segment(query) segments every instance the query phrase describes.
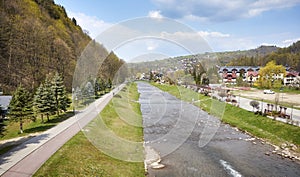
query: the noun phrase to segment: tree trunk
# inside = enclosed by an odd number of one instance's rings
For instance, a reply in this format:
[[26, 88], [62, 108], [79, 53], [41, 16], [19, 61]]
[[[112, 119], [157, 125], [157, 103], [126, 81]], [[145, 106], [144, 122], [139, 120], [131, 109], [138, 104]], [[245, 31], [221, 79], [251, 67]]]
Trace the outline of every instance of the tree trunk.
[[23, 122], [21, 117], [20, 119], [20, 132], [22, 135], [23, 131]]
[[42, 123], [44, 123], [44, 118], [42, 113], [41, 115]]

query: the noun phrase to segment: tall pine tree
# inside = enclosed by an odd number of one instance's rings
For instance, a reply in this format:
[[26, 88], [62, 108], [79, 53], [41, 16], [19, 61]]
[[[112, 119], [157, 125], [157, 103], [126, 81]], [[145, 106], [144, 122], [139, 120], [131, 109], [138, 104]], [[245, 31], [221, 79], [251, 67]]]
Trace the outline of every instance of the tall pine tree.
[[45, 89], [43, 84], [41, 84], [38, 88], [35, 94], [33, 102], [35, 114], [36, 113], [41, 115], [42, 123], [44, 123], [44, 119], [43, 118], [45, 110], [43, 96], [44, 92], [44, 88]]
[[34, 108], [35, 113], [41, 115], [42, 122], [44, 122], [44, 118], [43, 120], [44, 115], [47, 115], [48, 122], [49, 120], [49, 115], [54, 114], [52, 113], [56, 111], [56, 106], [55, 102], [54, 93], [52, 89], [52, 85], [49, 80], [50, 79], [46, 78], [45, 83], [40, 85], [37, 90], [35, 94], [33, 102]]
[[30, 93], [25, 89], [21, 86], [19, 86], [13, 95], [12, 99], [9, 106], [10, 111], [9, 115], [11, 120], [14, 120], [19, 122], [20, 126], [20, 133], [23, 133], [23, 123], [24, 119], [29, 119], [33, 118], [32, 99]]
[[45, 81], [41, 96], [42, 102], [41, 100], [43, 107], [44, 105], [43, 111], [47, 116], [48, 122], [49, 120], [49, 116], [55, 112], [56, 110], [56, 104], [55, 97], [53, 92], [52, 85], [48, 77], [47, 77]]
[[54, 95], [55, 103], [55, 108], [58, 116], [60, 111], [60, 110], [65, 111], [67, 111], [67, 109], [70, 105], [70, 101], [67, 95], [66, 89], [64, 85], [62, 77], [57, 73], [56, 73], [52, 80], [52, 90]]

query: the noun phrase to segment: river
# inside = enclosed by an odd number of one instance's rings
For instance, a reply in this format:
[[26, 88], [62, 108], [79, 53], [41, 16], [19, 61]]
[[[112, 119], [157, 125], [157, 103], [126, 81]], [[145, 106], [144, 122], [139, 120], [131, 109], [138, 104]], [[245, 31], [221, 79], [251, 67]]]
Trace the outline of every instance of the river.
[[149, 165], [148, 170], [148, 176], [165, 176], [232, 176], [236, 177], [243, 176], [300, 176], [300, 163], [280, 156], [272, 153], [274, 147], [260, 140], [254, 138], [226, 124], [221, 123], [218, 119], [210, 115], [191, 104], [182, 101], [169, 94], [158, 89], [147, 83], [140, 82], [138, 85], [138, 90], [140, 94], [140, 101], [143, 118], [144, 134], [145, 145], [155, 150], [161, 159], [161, 163], [166, 166], [161, 169], [152, 169]]

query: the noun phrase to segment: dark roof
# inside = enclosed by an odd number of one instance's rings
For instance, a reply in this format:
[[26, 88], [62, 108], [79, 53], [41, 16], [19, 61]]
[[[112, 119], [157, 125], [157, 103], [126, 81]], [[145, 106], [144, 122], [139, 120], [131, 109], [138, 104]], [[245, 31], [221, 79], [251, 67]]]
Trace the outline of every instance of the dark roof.
[[3, 109], [4, 107], [4, 110], [7, 110], [10, 102], [12, 98], [12, 96], [0, 96], [0, 104]]
[[223, 72], [224, 69], [226, 69], [230, 72], [232, 72], [235, 68], [235, 70], [240, 71], [242, 69], [244, 69], [246, 71], [250, 69], [255, 70], [253, 71], [257, 71], [261, 68], [258, 66], [222, 66], [221, 68], [220, 66], [219, 72]]

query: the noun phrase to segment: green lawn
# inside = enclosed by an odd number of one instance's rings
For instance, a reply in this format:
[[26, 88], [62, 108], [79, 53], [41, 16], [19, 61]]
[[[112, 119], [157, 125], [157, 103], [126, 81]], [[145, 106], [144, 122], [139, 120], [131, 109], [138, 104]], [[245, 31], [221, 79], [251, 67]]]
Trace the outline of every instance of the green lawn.
[[[193, 91], [179, 86], [179, 87], [167, 85], [152, 84], [155, 86], [165, 91], [170, 93], [178, 98], [182, 99], [189, 102], [194, 98], [195, 101], [198, 97], [201, 101], [194, 104], [206, 111], [210, 113], [212, 109], [217, 110], [222, 109], [224, 105], [225, 107], [223, 116], [217, 116], [224, 122], [236, 127], [253, 135], [257, 137], [262, 138], [274, 144], [279, 145], [283, 143], [289, 142], [294, 144], [299, 147], [300, 143], [300, 128], [296, 126], [290, 125], [261, 116], [240, 108], [227, 104], [221, 103], [216, 100], [213, 100], [209, 97], [204, 96]], [[297, 152], [300, 152], [299, 148]]]
[[0, 141], [3, 140], [11, 139], [13, 138], [25, 136], [33, 133], [42, 132], [51, 128], [55, 126], [59, 123], [65, 120], [74, 115], [72, 111], [68, 111], [70, 112], [67, 112], [58, 116], [54, 115], [55, 116], [50, 116], [50, 120], [48, 122], [45, 116], [44, 117], [44, 122], [43, 124], [39, 116], [34, 123], [33, 121], [32, 121], [28, 119], [25, 119], [23, 124], [23, 128], [24, 132], [21, 134], [20, 135], [19, 126], [19, 122], [4, 121], [2, 126], [6, 126], [5, 127], [1, 133], [0, 137]]
[[[94, 120], [84, 128], [90, 131], [80, 132], [69, 141], [60, 149], [38, 170], [34, 176], [125, 176], [123, 177], [132, 176], [145, 176], [144, 163], [142, 162], [128, 162], [114, 158], [100, 151], [97, 143], [104, 142], [110, 142], [112, 134], [129, 141], [139, 142], [143, 142], [143, 128], [141, 127], [142, 119], [139, 104], [136, 102], [140, 96], [137, 91], [136, 84], [131, 84], [123, 89], [119, 94], [114, 96], [114, 97], [95, 120]], [[118, 151], [129, 148], [116, 144], [115, 150]], [[140, 143], [138, 149], [143, 151], [142, 143]], [[128, 116], [123, 117], [125, 109]], [[107, 136], [102, 136], [102, 133], [106, 133]], [[126, 156], [131, 156], [128, 154], [122, 154]], [[91, 140], [93, 137], [93, 144], [89, 139]], [[109, 128], [110, 132], [105, 131]]]

